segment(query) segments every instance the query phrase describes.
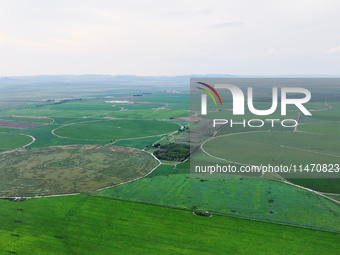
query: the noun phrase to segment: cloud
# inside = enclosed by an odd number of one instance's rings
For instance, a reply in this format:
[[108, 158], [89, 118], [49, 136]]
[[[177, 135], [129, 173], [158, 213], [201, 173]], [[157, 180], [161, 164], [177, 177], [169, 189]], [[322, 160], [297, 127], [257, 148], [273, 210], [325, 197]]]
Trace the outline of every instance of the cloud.
[[340, 52], [340, 45], [335, 48], [331, 48], [331, 49], [325, 52], [328, 54], [335, 53], [336, 52]]
[[7, 46], [12, 45], [26, 47], [35, 47], [42, 48], [46, 47], [46, 44], [40, 42], [28, 40], [16, 38], [12, 36], [2, 33], [0, 33], [0, 46]]
[[268, 52], [269, 55], [273, 54], [275, 51], [275, 49], [270, 49]]
[[238, 26], [242, 26], [245, 24], [241, 22], [226, 22], [224, 23], [220, 23], [210, 26], [212, 28], [220, 28], [231, 27]]
[[192, 73], [272, 74], [281, 73], [320, 73], [339, 74], [340, 58], [333, 58], [340, 53], [340, 35], [338, 27], [340, 23], [340, 1], [332, 0], [292, 0], [280, 1], [260, 0], [261, 5], [255, 1], [210, 1], [176, 0], [167, 2], [151, 0], [75, 0], [71, 1], [63, 0], [56, 1], [36, 0], [17, 0], [15, 1], [2, 1], [0, 12], [0, 75], [57, 74], [106, 73], [110, 74], [129, 73], [140, 75], [174, 75]]
[[10, 46], [19, 49], [19, 48], [24, 49], [28, 51], [33, 48], [44, 50], [59, 50], [63, 51], [68, 50], [74, 50], [78, 48], [82, 45], [82, 42], [66, 38], [52, 37], [43, 36], [34, 40], [25, 39], [13, 36], [6, 34], [0, 32], [0, 46]]
[[185, 16], [192, 15], [190, 16], [197, 15], [208, 15], [212, 13], [210, 10], [203, 10], [193, 11], [191, 10], [181, 11], [175, 10], [177, 11], [167, 11], [164, 13], [171, 15], [184, 15], [182, 16], [187, 15]]

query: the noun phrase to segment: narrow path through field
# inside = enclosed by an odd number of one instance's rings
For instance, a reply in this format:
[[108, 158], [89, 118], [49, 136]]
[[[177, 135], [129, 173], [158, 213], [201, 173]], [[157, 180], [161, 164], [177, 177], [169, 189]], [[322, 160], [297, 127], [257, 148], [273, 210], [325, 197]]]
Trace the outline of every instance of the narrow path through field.
[[302, 112], [300, 111], [298, 111], [297, 120], [296, 118], [297, 124], [294, 129], [294, 132], [296, 132], [298, 128], [298, 127], [301, 117]]

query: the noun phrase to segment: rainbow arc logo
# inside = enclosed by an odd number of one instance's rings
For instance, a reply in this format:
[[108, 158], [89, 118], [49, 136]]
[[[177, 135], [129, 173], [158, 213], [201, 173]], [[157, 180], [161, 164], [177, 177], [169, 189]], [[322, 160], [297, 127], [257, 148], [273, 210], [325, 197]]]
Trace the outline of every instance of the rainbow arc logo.
[[[220, 97], [216, 90], [211, 86], [205, 83], [200, 82], [196, 82], [198, 83], [205, 86], [210, 89], [210, 90], [214, 92], [214, 93], [218, 98], [221, 105], [222, 107], [222, 102]], [[217, 105], [216, 101], [214, 97], [211, 93], [211, 92], [206, 89], [199, 87], [197, 87], [197, 88], [202, 90], [208, 94], [213, 100], [215, 104], [216, 107]]]
[[[207, 113], [207, 103], [206, 94], [202, 94], [201, 97], [201, 113], [202, 115], [206, 115]], [[197, 82], [197, 83], [202, 85], [210, 89], [217, 97], [218, 98], [221, 105], [222, 107], [222, 102], [220, 97], [216, 90], [211, 86], [205, 83], [201, 82]], [[198, 87], [197, 88], [205, 92], [211, 97], [215, 104], [216, 107], [217, 105], [216, 101], [212, 93], [208, 90], [204, 88]]]

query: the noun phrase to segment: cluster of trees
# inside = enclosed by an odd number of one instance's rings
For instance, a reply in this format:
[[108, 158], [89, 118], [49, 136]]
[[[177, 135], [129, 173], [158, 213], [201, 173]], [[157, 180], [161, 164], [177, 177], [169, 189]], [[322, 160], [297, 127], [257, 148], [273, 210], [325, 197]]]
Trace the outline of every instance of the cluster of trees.
[[36, 103], [35, 107], [41, 107], [49, 105], [55, 105], [62, 104], [75, 101], [82, 100], [84, 100], [80, 98], [78, 99], [68, 99], [59, 101], [55, 101], [50, 99], [51, 100], [46, 100], [46, 102], [51, 102], [53, 103], [37, 104]]
[[178, 129], [178, 132], [181, 132], [189, 130], [189, 127], [188, 126]]
[[189, 157], [190, 153], [190, 146], [186, 144], [181, 144], [172, 143], [161, 146], [159, 143], [158, 145], [154, 147], [159, 147], [159, 150], [155, 151], [154, 154], [157, 158], [165, 160], [178, 161], [182, 161]]

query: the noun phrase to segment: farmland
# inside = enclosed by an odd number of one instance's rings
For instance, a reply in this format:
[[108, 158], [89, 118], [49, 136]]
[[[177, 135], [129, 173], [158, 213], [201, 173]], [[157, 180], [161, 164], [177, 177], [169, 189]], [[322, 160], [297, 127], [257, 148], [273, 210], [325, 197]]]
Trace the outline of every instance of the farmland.
[[103, 145], [106, 144], [106, 145], [110, 144], [110, 141], [106, 140], [98, 141], [92, 141], [79, 139], [61, 138], [56, 136], [51, 133], [51, 131], [61, 125], [56, 125], [52, 124], [54, 125], [48, 125], [40, 126], [33, 128], [17, 130], [12, 130], [7, 132], [12, 134], [21, 133], [22, 133], [33, 136], [36, 139], [35, 142], [30, 145], [29, 148], [38, 148], [52, 146], [66, 145], [87, 144], [99, 144]]
[[0, 217], [7, 220], [0, 225], [0, 254], [6, 254], [12, 251], [18, 254], [90, 254], [187, 254], [283, 254], [338, 254], [340, 235], [335, 233], [319, 231], [226, 217], [216, 216], [210, 218], [195, 216], [190, 212], [186, 211], [88, 196], [77, 196], [32, 199], [22, 202], [15, 202], [0, 200]]
[[102, 101], [99, 102], [93, 99], [89, 104], [88, 100], [76, 100], [78, 101], [54, 102], [43, 102], [39, 104], [23, 106], [21, 107], [14, 107], [0, 110], [0, 114], [3, 115], [33, 116], [40, 117], [74, 117], [93, 116], [103, 114], [107, 114], [114, 111], [117, 111], [121, 108], [114, 107], [110, 104], [106, 104]]
[[170, 108], [167, 109], [151, 110], [131, 110], [123, 111], [107, 114], [108, 117], [120, 118], [137, 119], [166, 119], [191, 116], [189, 111], [179, 110], [168, 109]]
[[134, 149], [125, 147], [109, 146], [83, 145], [85, 146], [69, 146], [40, 148], [21, 150], [6, 154], [1, 157], [0, 164], [1, 173], [0, 192], [0, 197], [12, 197], [21, 196], [26, 197], [61, 194], [78, 193], [82, 193], [131, 180], [145, 175], [159, 164], [150, 154]]
[[[223, 107], [209, 107], [209, 115], [203, 116], [190, 109], [190, 95], [186, 82], [180, 84], [156, 81], [120, 82], [115, 83], [86, 81], [79, 83], [68, 82], [74, 78], [68, 77], [65, 83], [52, 82], [16, 84], [25, 97], [13, 102], [7, 101], [17, 96], [12, 90], [0, 98], [0, 149], [4, 154], [0, 155], [0, 196], [4, 198], [0, 200], [0, 254], [14, 253], [21, 254], [225, 254], [337, 254], [339, 249], [339, 223], [340, 205], [326, 196], [338, 199], [340, 188], [338, 178], [289, 178], [290, 183], [280, 176], [257, 174], [260, 178], [190, 175], [190, 164], [236, 161], [230, 165], [247, 164], [301, 164], [339, 161], [339, 151], [338, 116], [340, 105], [336, 100], [336, 89], [330, 86], [325, 93], [315, 85], [312, 102], [308, 106], [314, 116], [301, 116], [296, 108], [289, 106], [285, 118], [299, 121], [299, 128], [266, 127], [254, 129], [240, 126], [211, 128], [210, 123], [213, 118], [242, 120], [251, 118], [266, 119], [252, 114], [247, 109], [244, 116], [232, 116], [231, 94], [225, 92], [221, 93], [222, 98], [227, 99]], [[265, 80], [254, 96], [256, 109], [269, 109], [271, 102]], [[208, 210], [214, 216], [204, 217], [192, 214]], [[188, 158], [189, 143], [194, 144], [194, 153]], [[281, 119], [280, 108], [270, 118]], [[308, 187], [314, 190], [337, 194], [324, 194], [308, 190], [302, 187]], [[197, 113], [190, 123], [186, 117]], [[200, 129], [200, 121], [209, 124]], [[297, 188], [293, 183], [303, 186]]]
[[9, 117], [1, 117], [2, 120], [9, 120], [22, 121], [27, 122], [42, 123], [46, 123], [48, 124], [52, 122], [53, 120], [49, 118], [43, 117], [22, 117], [13, 116]]
[[0, 127], [0, 132], [12, 130], [15, 128], [5, 127]]
[[299, 126], [299, 130], [307, 132], [319, 134], [328, 135], [340, 136], [340, 122], [327, 122], [325, 123], [319, 123], [315, 124], [301, 125]]
[[54, 133], [59, 136], [80, 139], [106, 140], [113, 139], [135, 138], [142, 137], [154, 136], [169, 133], [176, 130], [181, 127], [173, 123], [157, 121], [141, 120], [103, 120], [101, 121], [96, 121], [76, 124], [64, 126], [56, 130]]
[[17, 148], [22, 147], [29, 144], [29, 143], [33, 141], [31, 137], [28, 136], [23, 134], [12, 134], [0, 133], [0, 152], [9, 151]]
[[295, 132], [248, 132], [250, 133], [237, 134], [225, 136], [221, 136], [217, 139], [213, 139], [205, 143], [203, 148], [209, 153], [220, 158], [240, 163], [258, 165], [270, 163], [274, 165], [285, 164], [301, 164], [305, 165], [312, 162], [325, 163], [334, 163], [338, 162], [339, 153], [338, 146], [340, 139], [330, 136], [317, 136], [310, 134]]
[[139, 149], [143, 149], [146, 147], [151, 145], [164, 137], [163, 135], [159, 135], [161, 136], [156, 136], [143, 138], [129, 139], [121, 140], [117, 140], [112, 144], [119, 146], [123, 146], [135, 148]]
[[287, 180], [295, 184], [302, 185], [300, 186], [311, 188], [311, 189], [327, 193], [340, 194], [340, 179], [338, 178], [287, 178]]
[[[337, 224], [340, 213], [340, 207], [331, 201], [305, 190], [297, 188], [293, 186], [268, 180], [256, 178], [231, 178], [219, 179], [209, 178], [205, 179], [197, 178], [190, 178], [189, 175], [177, 174], [142, 179], [135, 182], [122, 185], [97, 192], [96, 195], [146, 203], [162, 205], [173, 207], [185, 208], [189, 210], [204, 210], [221, 215], [233, 216], [246, 218], [314, 228], [340, 231], [340, 226]], [[319, 217], [314, 217], [316, 211]]]

